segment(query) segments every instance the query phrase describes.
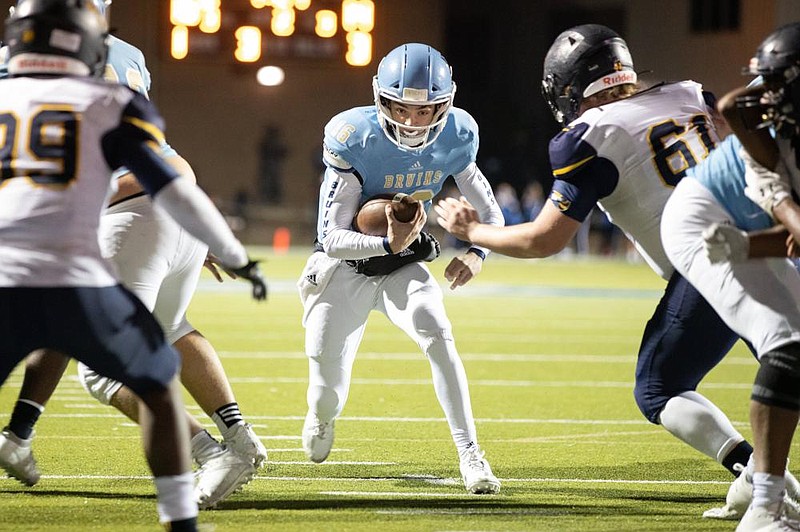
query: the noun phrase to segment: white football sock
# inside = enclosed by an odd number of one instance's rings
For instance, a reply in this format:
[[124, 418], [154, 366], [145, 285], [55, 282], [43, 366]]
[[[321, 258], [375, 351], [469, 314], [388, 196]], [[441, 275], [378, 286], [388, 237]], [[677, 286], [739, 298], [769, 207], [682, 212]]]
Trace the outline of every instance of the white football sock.
[[460, 453], [472, 443], [477, 443], [475, 424], [473, 417], [466, 373], [461, 360], [456, 350], [454, 341], [450, 333], [435, 335], [425, 350], [431, 366], [433, 383], [436, 395], [447, 419], [455, 445]]
[[728, 418], [719, 408], [697, 392], [690, 391], [671, 398], [666, 404], [659, 417], [660, 422], [667, 431], [697, 450], [721, 463], [728, 453], [741, 442], [745, 439], [732, 425]]

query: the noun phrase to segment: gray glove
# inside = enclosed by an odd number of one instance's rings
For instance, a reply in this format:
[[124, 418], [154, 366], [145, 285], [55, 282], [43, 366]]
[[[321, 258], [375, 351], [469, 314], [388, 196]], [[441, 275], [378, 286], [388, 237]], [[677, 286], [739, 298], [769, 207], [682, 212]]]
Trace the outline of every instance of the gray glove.
[[749, 253], [749, 239], [747, 233], [731, 225], [714, 223], [703, 232], [704, 245], [707, 256], [712, 264], [724, 262], [741, 262], [747, 260]]
[[788, 171], [783, 160], [779, 160], [777, 167], [774, 171], [770, 171], [754, 160], [746, 150], [742, 148], [740, 154], [745, 164], [745, 175], [746, 187], [744, 191], [746, 196], [760, 207], [774, 219], [773, 208], [782, 201], [791, 196], [791, 187], [788, 175]]

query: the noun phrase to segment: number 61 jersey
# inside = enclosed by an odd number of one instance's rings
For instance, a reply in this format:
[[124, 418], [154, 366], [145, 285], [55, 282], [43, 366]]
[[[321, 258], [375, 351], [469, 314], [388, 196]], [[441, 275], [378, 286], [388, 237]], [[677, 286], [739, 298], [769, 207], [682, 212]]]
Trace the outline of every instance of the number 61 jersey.
[[610, 220], [622, 229], [654, 271], [666, 279], [671, 275], [673, 269], [663, 250], [660, 237], [660, 221], [663, 207], [676, 184], [686, 175], [686, 170], [706, 158], [719, 140], [709, 114], [709, 105], [699, 84], [690, 80], [676, 83], [661, 84], [627, 98], [588, 110], [550, 141], [550, 158], [555, 180], [549, 199], [565, 214], [581, 222], [587, 217], [595, 203], [607, 214]]
[[98, 229], [101, 213], [115, 186], [110, 174], [132, 150], [150, 142], [156, 152], [163, 139], [161, 120], [154, 108], [144, 97], [123, 86], [93, 79], [68, 77], [50, 78], [17, 77], [0, 80], [0, 286], [109, 286], [117, 283], [114, 268], [102, 258], [98, 241]]

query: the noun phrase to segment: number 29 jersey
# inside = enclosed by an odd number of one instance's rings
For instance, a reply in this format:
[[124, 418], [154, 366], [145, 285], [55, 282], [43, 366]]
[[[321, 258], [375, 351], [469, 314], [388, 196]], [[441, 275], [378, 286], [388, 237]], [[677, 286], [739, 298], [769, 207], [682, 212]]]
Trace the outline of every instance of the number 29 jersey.
[[[16, 77], [0, 81], [0, 229], [0, 286], [109, 286], [117, 283], [115, 270], [101, 255], [98, 237], [100, 216], [113, 189], [111, 178], [112, 170], [132, 161], [132, 154], [158, 152], [163, 139], [162, 120], [150, 102], [127, 87], [87, 78], [46, 78]], [[152, 191], [163, 185], [164, 175], [143, 176], [142, 183]]]
[[660, 223], [663, 207], [675, 186], [691, 167], [706, 158], [719, 140], [709, 114], [709, 105], [701, 86], [691, 81], [658, 85], [629, 97], [587, 111], [550, 141], [550, 159], [555, 180], [549, 199], [566, 215], [580, 221], [586, 219], [595, 203], [605, 212], [610, 220], [623, 230], [653, 270], [665, 279], [671, 276], [673, 269], [662, 247], [660, 236]]

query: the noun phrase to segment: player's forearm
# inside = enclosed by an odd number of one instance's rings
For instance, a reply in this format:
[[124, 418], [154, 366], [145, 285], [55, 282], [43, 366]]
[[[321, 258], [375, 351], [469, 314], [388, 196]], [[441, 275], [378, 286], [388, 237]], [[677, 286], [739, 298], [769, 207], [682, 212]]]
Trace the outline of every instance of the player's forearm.
[[209, 246], [209, 250], [220, 259], [225, 266], [231, 268], [238, 268], [247, 264], [249, 260], [246, 252], [243, 246], [233, 234], [222, 215], [203, 191], [194, 184], [185, 179], [177, 178], [162, 188], [156, 193], [153, 199], [154, 203], [165, 209], [177, 222], [196, 238], [204, 242]]
[[505, 255], [518, 258], [541, 258], [548, 257], [562, 250], [563, 246], [539, 232], [534, 222], [502, 227], [485, 224], [474, 224], [467, 235], [470, 242], [474, 245], [485, 247], [495, 252]]
[[789, 233], [785, 227], [779, 226], [762, 231], [752, 232], [748, 234], [749, 245], [748, 258], [783, 257], [787, 256], [787, 248], [786, 243]]
[[792, 198], [788, 198], [773, 207], [773, 213], [776, 221], [782, 223], [784, 227], [792, 236], [795, 242], [800, 242], [800, 207]]
[[718, 109], [726, 119], [731, 129], [754, 160], [769, 170], [774, 170], [779, 159], [778, 148], [768, 129], [764, 128], [756, 130], [750, 124], [759, 122], [757, 115], [761, 112], [761, 108], [757, 106], [743, 108], [737, 104], [737, 99], [748, 96], [757, 97], [763, 93], [764, 89], [760, 86], [753, 87], [741, 87], [726, 94], [721, 98], [718, 104]]

